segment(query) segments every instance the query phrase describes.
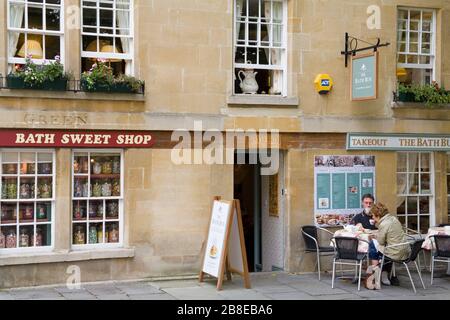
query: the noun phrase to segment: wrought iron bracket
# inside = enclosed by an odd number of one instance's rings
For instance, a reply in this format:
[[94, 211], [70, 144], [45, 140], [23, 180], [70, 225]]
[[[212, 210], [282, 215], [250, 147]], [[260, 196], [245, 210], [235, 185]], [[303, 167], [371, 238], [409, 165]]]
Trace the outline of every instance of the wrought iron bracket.
[[[344, 51], [341, 51], [341, 55], [345, 55], [345, 67], [348, 67], [348, 60], [349, 56], [354, 56], [358, 52], [370, 50], [374, 50], [375, 53], [380, 47], [386, 47], [390, 45], [390, 43], [389, 42], [385, 43], [382, 44], [380, 38], [378, 38], [377, 43], [373, 44], [349, 35], [348, 33], [345, 33], [345, 47]], [[371, 45], [366, 47], [360, 48], [358, 48], [358, 42], [362, 42]]]

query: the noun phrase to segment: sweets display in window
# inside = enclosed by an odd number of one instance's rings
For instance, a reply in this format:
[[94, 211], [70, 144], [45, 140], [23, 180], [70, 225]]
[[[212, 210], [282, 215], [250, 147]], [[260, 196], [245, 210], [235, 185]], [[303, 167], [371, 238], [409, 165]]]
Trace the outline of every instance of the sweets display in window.
[[27, 230], [23, 229], [22, 230], [20, 234], [19, 241], [19, 246], [22, 247], [28, 247], [29, 245], [30, 236], [29, 235], [26, 231]]
[[112, 186], [112, 196], [120, 196], [120, 184], [118, 180], [114, 180]]
[[112, 190], [111, 183], [110, 183], [107, 181], [105, 181], [102, 186], [102, 196], [105, 197], [110, 197], [112, 193]]
[[74, 238], [74, 244], [85, 244], [85, 231], [83, 227], [84, 226], [79, 225], [75, 227]]
[[17, 241], [16, 232], [13, 230], [15, 229], [10, 229], [6, 237], [6, 248], [16, 248], [17, 246]]
[[101, 185], [97, 182], [96, 181], [92, 187], [92, 196], [95, 197], [101, 197], [102, 195], [102, 185]]
[[119, 242], [119, 232], [117, 224], [112, 224], [112, 225], [108, 233], [108, 242], [113, 243]]
[[107, 160], [102, 163], [102, 173], [105, 174], [110, 174], [114, 171], [112, 169], [113, 165], [112, 161]]
[[38, 247], [39, 247], [43, 245], [43, 241], [42, 230], [39, 228], [36, 229], [35, 246]]
[[51, 183], [47, 180], [41, 180], [38, 186], [38, 197], [41, 198], [51, 198], [52, 196], [52, 187]]
[[39, 205], [38, 208], [37, 218], [40, 219], [46, 219], [47, 216], [46, 211], [46, 207], [43, 205]]
[[120, 158], [116, 157], [115, 157], [113, 161], [112, 170], [114, 175], [115, 174], [119, 174], [120, 172]]
[[94, 244], [98, 242], [97, 239], [97, 227], [93, 225], [92, 224], [89, 228], [89, 243]]
[[6, 238], [2, 231], [0, 229], [0, 249], [5, 248], [6, 244]]
[[95, 162], [93, 166], [92, 171], [95, 174], [101, 174], [102, 170], [102, 166], [99, 162]]

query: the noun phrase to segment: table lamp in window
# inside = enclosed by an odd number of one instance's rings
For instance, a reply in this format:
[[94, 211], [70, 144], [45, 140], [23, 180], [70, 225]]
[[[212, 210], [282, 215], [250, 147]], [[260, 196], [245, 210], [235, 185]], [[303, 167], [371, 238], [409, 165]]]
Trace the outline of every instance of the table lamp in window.
[[24, 58], [25, 58], [27, 54], [32, 56], [31, 57], [34, 59], [43, 59], [43, 50], [41, 45], [39, 41], [30, 39], [24, 43], [19, 51], [18, 50], [17, 56]]

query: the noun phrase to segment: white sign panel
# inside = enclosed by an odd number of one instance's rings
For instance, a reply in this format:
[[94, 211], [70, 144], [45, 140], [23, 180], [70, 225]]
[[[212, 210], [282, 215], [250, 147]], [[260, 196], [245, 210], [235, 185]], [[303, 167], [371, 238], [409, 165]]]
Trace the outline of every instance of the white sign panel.
[[347, 137], [347, 150], [393, 150], [398, 151], [402, 150], [409, 151], [450, 151], [450, 136], [444, 135], [421, 135], [401, 134], [393, 135], [371, 134], [356, 134], [350, 133]]
[[231, 203], [219, 201], [214, 201], [211, 220], [209, 230], [207, 243], [205, 256], [202, 271], [215, 277], [219, 277], [220, 269], [222, 261], [225, 257], [224, 250], [226, 238], [226, 234], [228, 229], [229, 218], [231, 213]]

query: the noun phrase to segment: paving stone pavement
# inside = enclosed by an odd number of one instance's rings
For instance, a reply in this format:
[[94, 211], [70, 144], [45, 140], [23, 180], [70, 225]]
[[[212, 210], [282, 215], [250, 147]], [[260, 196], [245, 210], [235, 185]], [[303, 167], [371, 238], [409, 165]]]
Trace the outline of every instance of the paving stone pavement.
[[63, 286], [53, 286], [0, 290], [0, 300], [187, 300], [319, 300], [360, 300], [392, 300], [450, 300], [450, 276], [442, 275], [435, 278], [434, 285], [430, 286], [430, 273], [424, 270], [422, 274], [426, 289], [422, 288], [417, 274], [413, 274], [414, 281], [417, 289], [417, 295], [413, 292], [409, 278], [402, 271], [398, 274], [401, 285], [399, 287], [383, 286], [381, 290], [370, 291], [362, 286], [360, 291], [356, 290], [358, 285], [347, 279], [336, 279], [334, 289], [331, 288], [331, 273], [323, 272], [321, 281], [319, 281], [316, 273], [304, 274], [291, 274], [282, 272], [270, 273], [259, 273], [251, 275], [252, 289], [244, 289], [241, 277], [234, 277], [232, 282], [224, 281], [223, 291], [217, 291], [215, 287], [216, 283], [212, 278], [203, 283], [198, 283], [196, 279], [165, 281], [151, 281], [145, 280], [120, 282], [92, 283], [81, 285], [80, 289], [73, 289]]

